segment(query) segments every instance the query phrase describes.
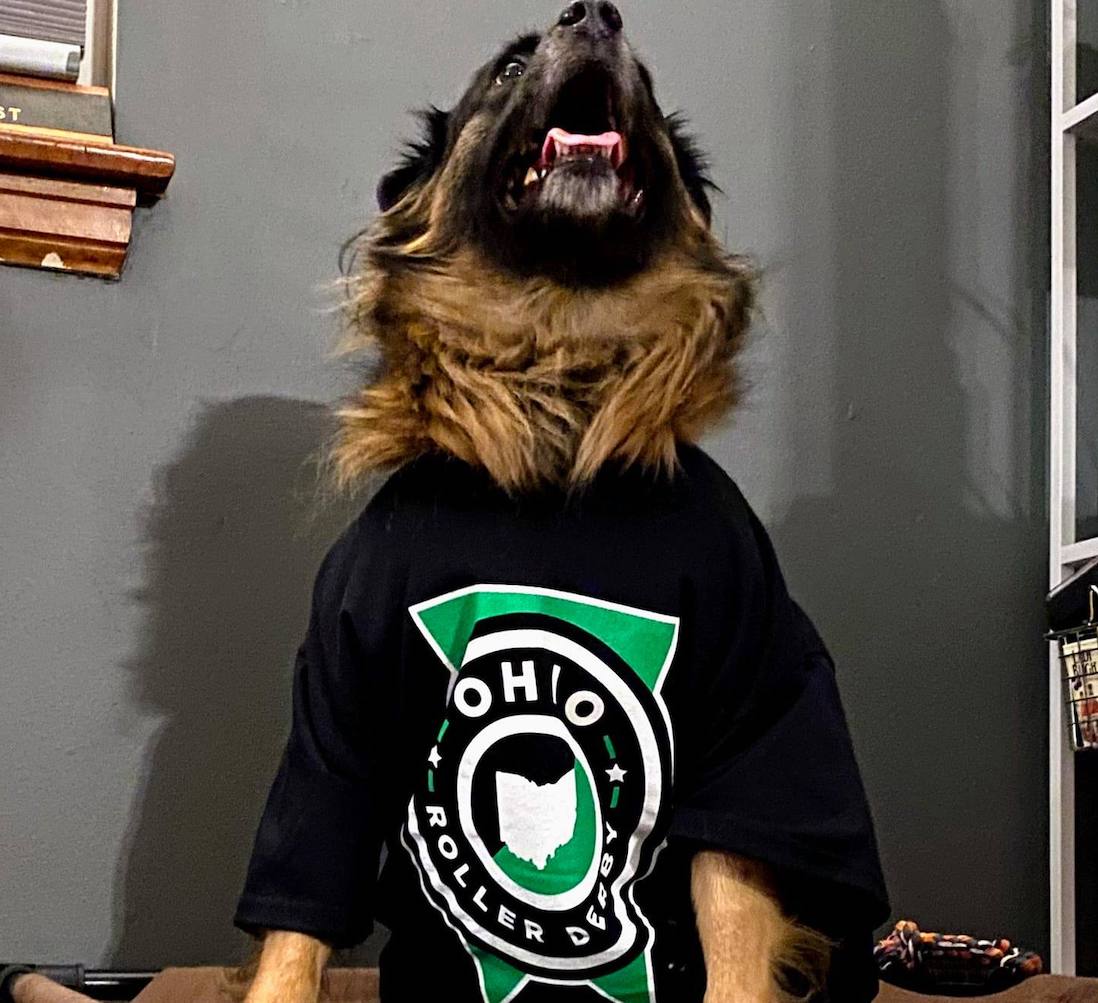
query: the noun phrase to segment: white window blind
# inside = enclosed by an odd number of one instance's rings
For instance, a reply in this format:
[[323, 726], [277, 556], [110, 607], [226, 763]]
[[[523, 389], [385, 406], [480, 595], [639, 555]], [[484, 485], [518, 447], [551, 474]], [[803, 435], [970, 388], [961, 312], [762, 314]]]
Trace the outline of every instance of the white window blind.
[[46, 40], [84, 47], [87, 18], [87, 0], [0, 0], [0, 34]]

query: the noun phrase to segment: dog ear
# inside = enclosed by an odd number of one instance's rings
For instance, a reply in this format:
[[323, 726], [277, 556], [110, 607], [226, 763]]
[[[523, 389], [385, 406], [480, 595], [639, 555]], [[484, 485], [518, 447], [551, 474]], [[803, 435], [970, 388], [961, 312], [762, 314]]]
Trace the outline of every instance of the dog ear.
[[688, 123], [683, 115], [676, 113], [666, 117], [665, 122], [675, 155], [679, 173], [692, 200], [705, 219], [707, 224], [711, 222], [712, 210], [709, 192], [720, 190], [710, 176], [710, 164], [695, 138], [688, 130]]
[[450, 114], [432, 106], [418, 114], [422, 124], [421, 138], [408, 143], [397, 166], [383, 177], [377, 188], [377, 201], [381, 211], [386, 212], [396, 204], [412, 187], [429, 179], [442, 164], [446, 149]]

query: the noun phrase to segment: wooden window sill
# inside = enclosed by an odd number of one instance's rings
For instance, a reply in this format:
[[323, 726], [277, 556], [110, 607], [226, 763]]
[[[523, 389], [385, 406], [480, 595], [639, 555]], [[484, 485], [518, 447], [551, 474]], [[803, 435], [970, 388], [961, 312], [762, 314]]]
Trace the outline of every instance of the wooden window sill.
[[170, 153], [115, 144], [108, 139], [32, 128], [0, 127], [0, 263], [11, 264], [119, 278], [129, 246], [134, 205], [151, 203], [163, 195], [175, 170], [175, 159]]

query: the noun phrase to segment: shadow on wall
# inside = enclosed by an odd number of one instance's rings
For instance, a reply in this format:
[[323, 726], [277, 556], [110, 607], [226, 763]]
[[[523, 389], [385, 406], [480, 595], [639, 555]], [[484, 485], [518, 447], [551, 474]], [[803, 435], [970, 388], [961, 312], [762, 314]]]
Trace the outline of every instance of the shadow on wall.
[[[1024, 205], [1040, 183], [1037, 162], [995, 165], [950, 162], [960, 131], [976, 124], [975, 94], [962, 93], [950, 35], [960, 9], [940, 2], [834, 4], [831, 21], [835, 92], [831, 211], [834, 234], [836, 342], [830, 379], [836, 405], [831, 494], [800, 498], [773, 531], [788, 575], [806, 598], [835, 654], [878, 824], [894, 908], [929, 928], [968, 929], [983, 935], [1007, 934], [1044, 951], [1048, 940], [1045, 869], [1045, 649], [1040, 640], [1045, 548], [1040, 446], [1044, 333], [1040, 220], [1018, 218], [1009, 249], [979, 247], [980, 179], [994, 192], [984, 206]], [[993, 263], [1013, 258], [1012, 301], [1004, 305], [959, 285], [980, 270], [955, 257], [958, 246]], [[1006, 483], [995, 483], [994, 444], [1004, 441], [1015, 466]], [[1032, 73], [1042, 72], [1040, 42], [1030, 41]], [[978, 337], [992, 345], [980, 358], [973, 347]], [[793, 315], [811, 317], [812, 303], [801, 303]], [[1034, 17], [1029, 12], [1017, 16], [1024, 29]], [[961, 113], [974, 115], [968, 124], [952, 120]]]
[[136, 598], [145, 610], [144, 644], [129, 663], [133, 704], [163, 721], [151, 747], [116, 877], [112, 963], [116, 968], [233, 962], [241, 957], [243, 936], [234, 934], [231, 921], [258, 818], [287, 733], [292, 659], [305, 629], [313, 577], [325, 550], [353, 515], [351, 507], [320, 502], [313, 459], [327, 434], [327, 412], [316, 404], [290, 399], [255, 397], [210, 405], [200, 414], [177, 459], [159, 473], [145, 527], [145, 585]]

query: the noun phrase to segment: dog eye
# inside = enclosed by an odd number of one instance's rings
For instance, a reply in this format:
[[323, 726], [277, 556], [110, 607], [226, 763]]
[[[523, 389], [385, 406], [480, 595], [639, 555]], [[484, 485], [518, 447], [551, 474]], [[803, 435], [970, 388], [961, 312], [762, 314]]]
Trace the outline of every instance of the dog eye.
[[496, 83], [501, 85], [507, 81], [516, 79], [520, 77], [525, 73], [526, 67], [522, 61], [516, 60], [511, 60], [498, 75], [496, 79]]

